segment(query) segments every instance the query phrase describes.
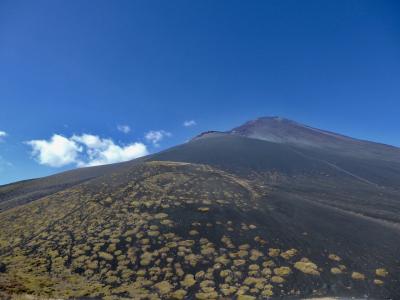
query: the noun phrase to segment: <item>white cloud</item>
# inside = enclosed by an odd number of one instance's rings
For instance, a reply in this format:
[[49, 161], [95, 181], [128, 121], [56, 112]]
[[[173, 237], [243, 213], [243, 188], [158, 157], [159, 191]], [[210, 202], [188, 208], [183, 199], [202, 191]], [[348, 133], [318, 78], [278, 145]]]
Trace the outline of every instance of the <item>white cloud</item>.
[[71, 139], [85, 146], [86, 153], [88, 158], [87, 161], [82, 161], [78, 162], [78, 166], [91, 166], [107, 164], [131, 160], [148, 154], [147, 148], [144, 144], [140, 143], [133, 143], [125, 146], [121, 146], [117, 145], [110, 139], [103, 139], [95, 135], [84, 134], [80, 136], [74, 135]]
[[147, 132], [145, 136], [145, 139], [150, 142], [154, 144], [153, 145], [157, 147], [159, 146], [159, 142], [165, 138], [166, 137], [170, 137], [172, 134], [169, 132], [163, 130], [159, 130], [155, 131], [154, 130]]
[[2, 142], [4, 137], [6, 137], [8, 135], [5, 131], [1, 131], [0, 129], [0, 142]]
[[71, 140], [60, 135], [54, 134], [49, 141], [43, 140], [31, 140], [26, 143], [32, 147], [32, 155], [37, 159], [40, 164], [46, 165], [54, 167], [59, 167], [67, 165], [76, 162], [78, 153], [82, 151], [78, 144]]
[[70, 139], [59, 135], [54, 135], [49, 141], [43, 140], [33, 140], [26, 143], [32, 147], [32, 154], [37, 159], [40, 164], [46, 165], [54, 167], [59, 167], [71, 164], [81, 167], [86, 166], [93, 166], [113, 163], [131, 160], [148, 154], [147, 147], [141, 143], [133, 143], [121, 146], [114, 143], [113, 139], [102, 138], [96, 135], [87, 134], [73, 135]]
[[118, 125], [117, 128], [120, 132], [122, 132], [126, 134], [130, 132], [131, 130], [130, 126], [126, 125]]
[[187, 120], [183, 122], [183, 126], [188, 127], [194, 126], [197, 125], [196, 121], [194, 120]]
[[93, 149], [100, 148], [104, 147], [107, 139], [102, 140], [99, 136], [95, 135], [88, 134], [84, 134], [79, 136], [77, 135], [73, 135], [71, 138], [71, 140], [83, 144], [90, 149]]

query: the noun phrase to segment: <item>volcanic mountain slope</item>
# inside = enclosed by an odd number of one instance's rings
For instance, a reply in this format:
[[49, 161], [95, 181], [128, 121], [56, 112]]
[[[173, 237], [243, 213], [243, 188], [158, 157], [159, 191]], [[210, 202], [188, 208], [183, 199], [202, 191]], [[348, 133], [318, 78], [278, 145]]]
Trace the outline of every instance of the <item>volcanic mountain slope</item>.
[[273, 142], [305, 147], [315, 147], [320, 149], [329, 150], [347, 155], [353, 156], [373, 158], [380, 158], [384, 160], [399, 162], [400, 158], [399, 149], [392, 146], [356, 139], [339, 134], [301, 124], [294, 121], [279, 117], [262, 117], [255, 120], [252, 120], [236, 128], [232, 129], [229, 133]]
[[118, 170], [124, 167], [120, 162], [116, 164], [104, 165], [91, 168], [82, 168], [64, 172], [55, 175], [37, 179], [26, 180], [15, 183], [0, 186], [0, 212], [41, 198], [59, 191], [79, 184], [91, 179], [101, 176], [106, 173], [113, 172], [114, 170]]
[[[25, 199], [17, 184], [0, 187], [0, 196], [8, 200], [0, 215], [0, 289], [7, 295], [22, 293], [65, 298], [80, 297], [115, 299], [121, 298], [146, 299], [214, 299], [222, 297], [244, 299], [325, 296], [368, 296], [374, 299], [396, 299], [400, 297], [400, 227], [400, 169], [396, 154], [397, 148], [362, 141], [364, 155], [355, 155], [352, 138], [337, 152], [330, 146], [314, 143], [318, 138], [306, 135], [313, 143], [293, 143], [294, 127], [285, 139], [270, 141], [265, 131], [265, 122], [275, 124], [277, 135], [293, 123], [274, 118], [263, 118], [250, 124], [259, 123], [263, 136], [248, 136], [243, 132], [207, 133], [187, 143], [139, 160], [98, 168], [82, 169], [31, 182], [28, 190], [36, 196]], [[43, 186], [52, 191], [37, 196]]]

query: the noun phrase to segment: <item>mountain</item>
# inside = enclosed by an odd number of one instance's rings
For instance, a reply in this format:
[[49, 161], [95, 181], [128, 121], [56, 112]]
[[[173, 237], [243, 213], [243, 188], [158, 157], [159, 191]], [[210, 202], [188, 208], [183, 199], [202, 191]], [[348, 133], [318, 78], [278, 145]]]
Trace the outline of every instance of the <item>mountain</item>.
[[336, 153], [342, 153], [346, 155], [359, 157], [374, 158], [391, 161], [400, 161], [400, 156], [399, 149], [392, 146], [356, 139], [339, 134], [311, 127], [280, 117], [263, 117], [248, 122], [236, 128], [232, 129], [229, 133], [242, 136], [273, 142], [304, 147], [308, 147], [330, 150]]
[[0, 289], [5, 297], [20, 293], [63, 298], [204, 299], [229, 298], [247, 299], [316, 297], [320, 296], [367, 297], [374, 299], [396, 299], [400, 297], [400, 148], [356, 139], [314, 128], [278, 117], [263, 117], [226, 132], [205, 132], [186, 143], [140, 159], [118, 164], [74, 170], [45, 178], [16, 183], [0, 187]]

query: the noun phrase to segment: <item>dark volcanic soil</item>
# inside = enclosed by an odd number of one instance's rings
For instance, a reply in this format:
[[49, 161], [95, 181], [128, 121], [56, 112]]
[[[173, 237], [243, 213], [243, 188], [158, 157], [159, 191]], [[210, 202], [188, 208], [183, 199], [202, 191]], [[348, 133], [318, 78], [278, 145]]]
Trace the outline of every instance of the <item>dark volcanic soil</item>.
[[[371, 146], [374, 151], [356, 148], [363, 142], [350, 141], [344, 152], [332, 151], [333, 147], [312, 147], [285, 141], [273, 142], [224, 133], [208, 133], [190, 142], [142, 159], [116, 165], [78, 170], [46, 178], [0, 187], [0, 224], [0, 297], [23, 293], [65, 298], [203, 299], [230, 298], [244, 299], [320, 297], [333, 296], [378, 299], [400, 299], [400, 161], [396, 160], [396, 148], [391, 148], [385, 157], [386, 146]], [[318, 136], [313, 142], [331, 143], [331, 138]], [[349, 139], [334, 135], [335, 139]]]

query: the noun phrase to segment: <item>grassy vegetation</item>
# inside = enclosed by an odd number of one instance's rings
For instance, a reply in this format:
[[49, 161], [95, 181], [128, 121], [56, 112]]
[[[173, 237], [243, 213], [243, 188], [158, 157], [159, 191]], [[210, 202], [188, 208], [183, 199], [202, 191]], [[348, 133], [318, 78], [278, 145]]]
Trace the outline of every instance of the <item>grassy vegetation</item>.
[[[293, 248], [281, 249], [276, 244], [268, 241], [268, 229], [260, 227], [255, 221], [244, 217], [245, 213], [257, 211], [259, 205], [257, 195], [249, 182], [206, 166], [180, 163], [160, 162], [151, 162], [106, 178], [101, 178], [4, 212], [0, 214], [0, 259], [2, 266], [0, 276], [0, 289], [5, 295], [28, 294], [42, 297], [73, 298], [85, 297], [151, 299], [182, 299], [186, 297], [200, 299], [216, 299], [222, 296], [241, 299], [267, 298], [276, 295], [299, 295], [300, 289], [290, 286], [291, 277], [304, 278], [319, 276], [323, 273], [327, 276], [343, 275], [356, 280], [366, 279], [363, 274], [346, 271], [345, 265], [322, 268], [310, 260], [302, 250]], [[375, 285], [384, 285], [382, 278], [389, 275], [383, 268], [375, 271], [381, 279], [375, 281]], [[330, 255], [325, 258], [327, 264], [337, 263], [341, 260], [338, 256]]]

